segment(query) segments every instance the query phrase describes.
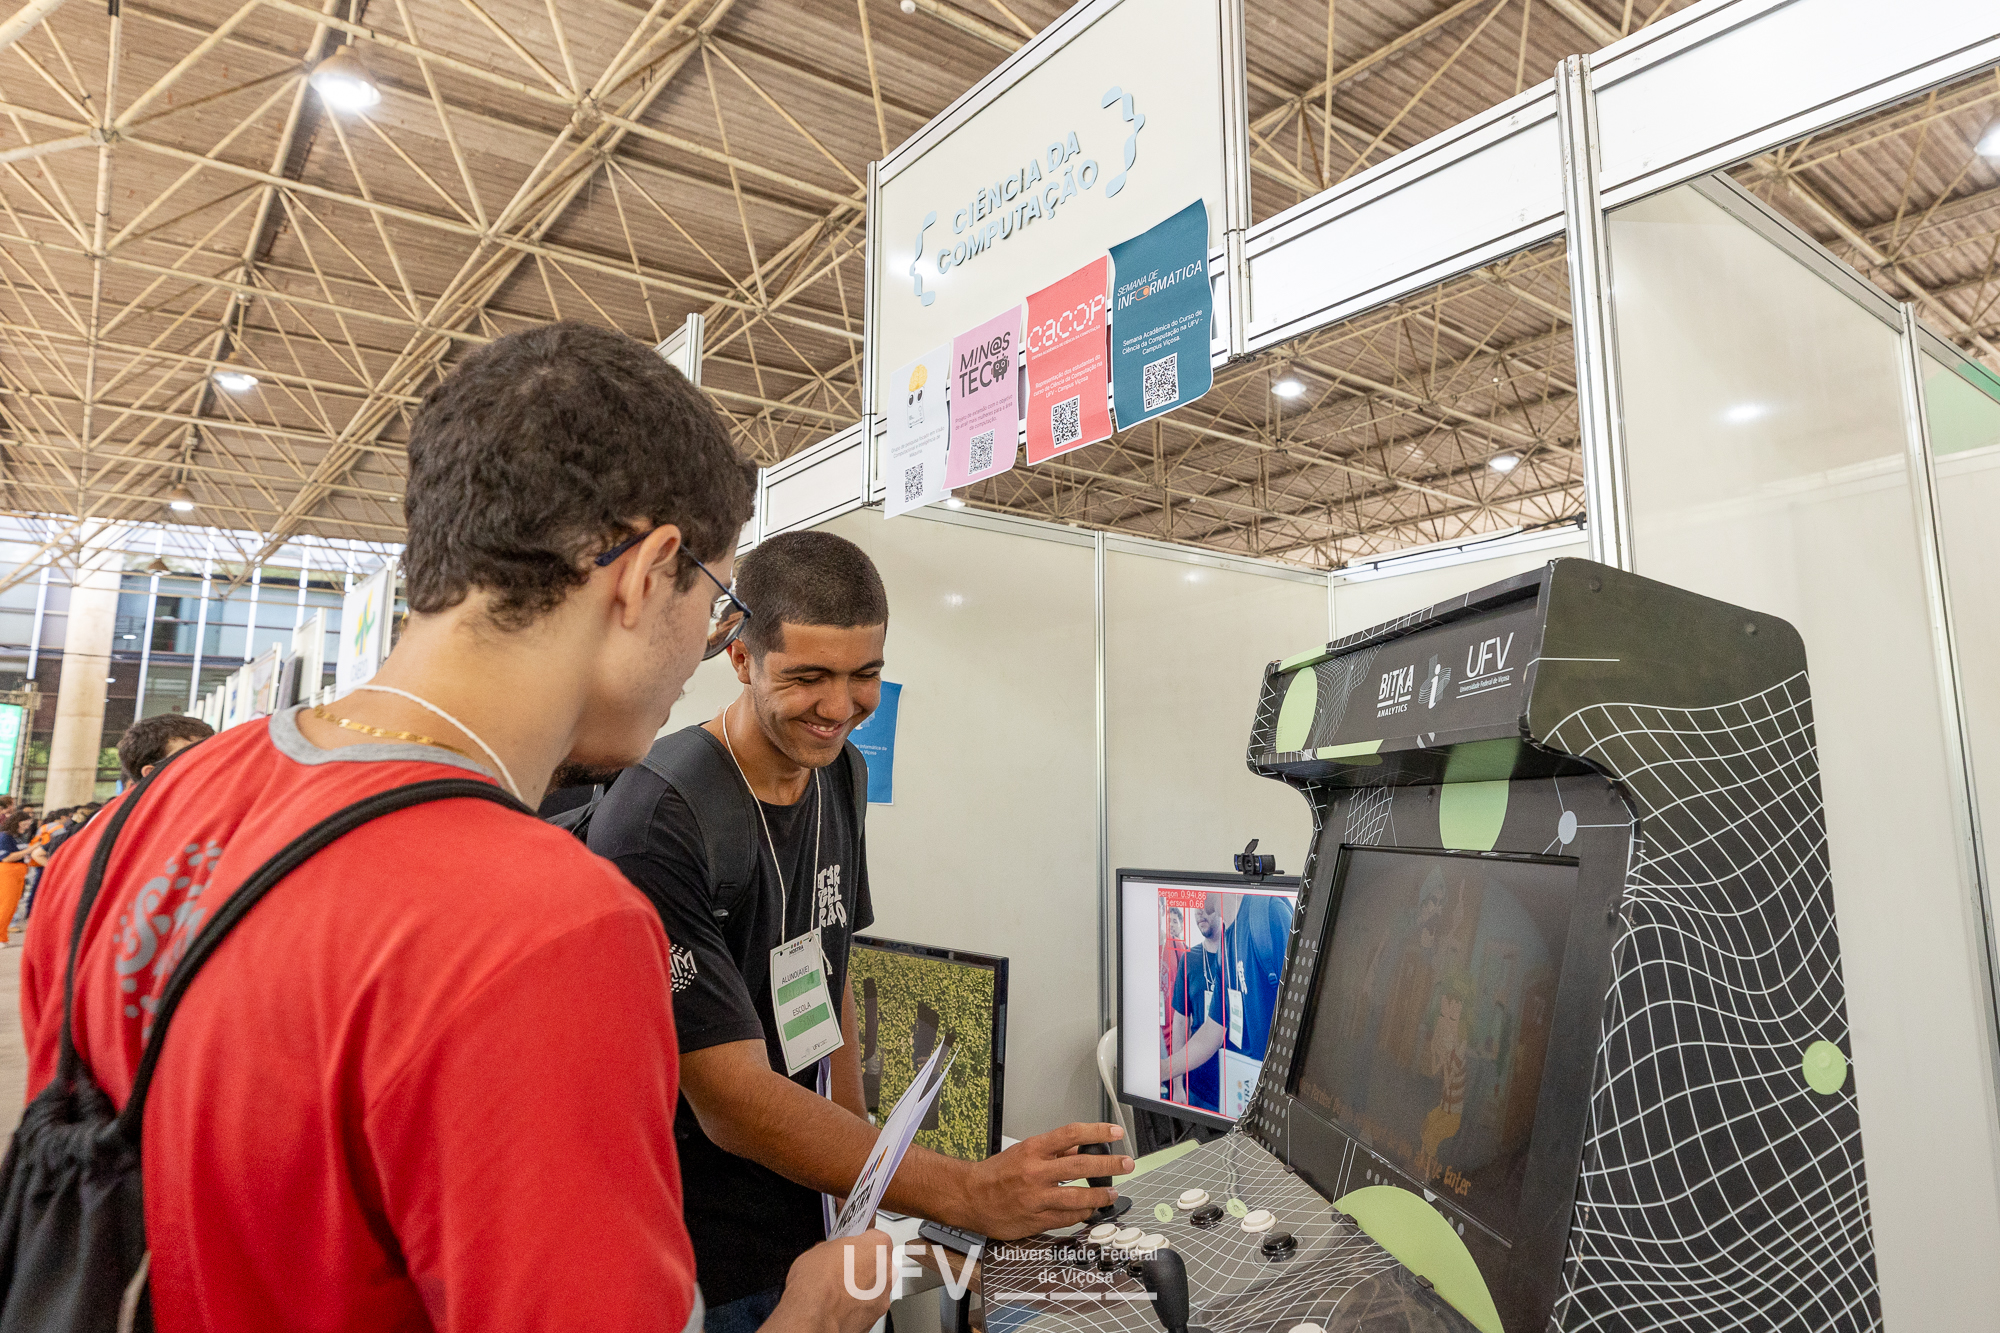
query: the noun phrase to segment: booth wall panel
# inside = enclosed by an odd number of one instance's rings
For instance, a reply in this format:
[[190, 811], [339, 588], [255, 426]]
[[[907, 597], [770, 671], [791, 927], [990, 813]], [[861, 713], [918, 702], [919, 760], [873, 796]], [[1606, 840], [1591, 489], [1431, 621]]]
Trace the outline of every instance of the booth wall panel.
[[1175, 560], [1110, 551], [1106, 566], [1106, 694], [1110, 867], [1229, 871], [1230, 857], [1254, 836], [1288, 873], [1298, 873], [1309, 847], [1312, 827], [1308, 804], [1293, 790], [1249, 771], [1244, 760], [1267, 664], [1323, 643], [1328, 621], [1325, 584], [1204, 567]]
[[1910, 477], [1896, 331], [1746, 223], [1684, 186], [1610, 215], [1615, 314], [1638, 572], [1788, 619], [1807, 646], [1883, 1309], [1889, 1328], [1977, 1327], [2000, 1302], [2000, 1198], [1984, 956], [1975, 888], [1964, 876]]
[[897, 734], [895, 804], [871, 806], [868, 834], [876, 935], [1008, 956], [1012, 962], [1004, 1132], [1021, 1138], [1073, 1120], [1097, 1118], [1099, 1099], [1094, 1053], [1098, 1020], [1093, 553], [1087, 548], [915, 518], [886, 521], [873, 509], [842, 516], [820, 528], [852, 540], [876, 561], [892, 605], [884, 677], [903, 685]]
[[1921, 361], [1930, 437], [1935, 459], [1941, 561], [1952, 608], [1965, 723], [1986, 857], [1989, 895], [1994, 887], [1996, 836], [2000, 836], [2000, 603], [1993, 595], [1993, 574], [2000, 569], [2000, 526], [1993, 519], [2000, 510], [2000, 398], [2000, 385], [1985, 392], [1927, 353]]
[[1331, 589], [1333, 638], [1342, 637], [1518, 574], [1537, 569], [1555, 558], [1588, 558], [1588, 543], [1580, 541], [1572, 545], [1512, 553], [1436, 568], [1336, 582]]

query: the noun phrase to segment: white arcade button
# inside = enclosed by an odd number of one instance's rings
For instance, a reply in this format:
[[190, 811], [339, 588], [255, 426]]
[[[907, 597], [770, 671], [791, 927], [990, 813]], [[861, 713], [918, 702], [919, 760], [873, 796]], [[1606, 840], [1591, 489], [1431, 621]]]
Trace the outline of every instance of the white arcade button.
[[1179, 1195], [1178, 1206], [1182, 1211], [1191, 1211], [1200, 1207], [1208, 1202], [1209, 1196], [1205, 1190], [1197, 1189], [1190, 1189]]
[[1306, 1322], [1293, 1325], [1287, 1333], [1326, 1333], [1324, 1327], [1315, 1323]]
[[1130, 1248], [1134, 1242], [1140, 1240], [1144, 1233], [1138, 1227], [1127, 1227], [1117, 1231], [1111, 1240], [1114, 1244], [1121, 1247]]
[[1268, 1231], [1275, 1225], [1276, 1218], [1269, 1210], [1257, 1209], [1247, 1214], [1241, 1221], [1241, 1229], [1246, 1232], [1257, 1233]]
[[1094, 1242], [1103, 1243], [1112, 1239], [1119, 1229], [1114, 1223], [1103, 1223], [1092, 1227], [1088, 1234], [1090, 1240]]

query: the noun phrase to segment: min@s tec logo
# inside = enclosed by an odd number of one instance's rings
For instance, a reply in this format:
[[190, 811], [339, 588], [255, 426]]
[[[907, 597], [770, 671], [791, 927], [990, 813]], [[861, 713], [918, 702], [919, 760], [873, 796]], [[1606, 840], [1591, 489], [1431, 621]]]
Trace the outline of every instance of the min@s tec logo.
[[[925, 308], [935, 303], [937, 292], [926, 288], [926, 275], [938, 278], [1024, 231], [1037, 220], [1054, 219], [1065, 203], [1095, 188], [1104, 174], [1096, 159], [1084, 157], [1077, 132], [1073, 129], [1060, 139], [1052, 139], [1045, 150], [979, 190], [950, 216], [955, 243], [936, 250], [932, 264], [926, 266], [928, 232], [939, 224], [939, 210], [927, 210], [917, 231], [907, 270], [916, 300]], [[1147, 118], [1136, 106], [1134, 96], [1115, 85], [1103, 93], [1101, 108], [1115, 111], [1126, 131], [1120, 150], [1121, 165], [1104, 183], [1103, 196], [1108, 199], [1121, 192], [1138, 158], [1138, 140]]]

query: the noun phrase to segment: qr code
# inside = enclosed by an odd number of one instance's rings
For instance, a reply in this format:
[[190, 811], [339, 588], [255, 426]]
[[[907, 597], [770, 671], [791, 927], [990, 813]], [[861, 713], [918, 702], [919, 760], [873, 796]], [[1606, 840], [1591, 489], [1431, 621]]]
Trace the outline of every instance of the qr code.
[[1142, 401], [1144, 410], [1151, 411], [1175, 402], [1180, 397], [1177, 374], [1177, 353], [1170, 353], [1164, 358], [1144, 365], [1142, 372]]
[[905, 468], [903, 479], [903, 499], [905, 503], [911, 503], [921, 498], [924, 493], [924, 465], [921, 463]]
[[1080, 440], [1082, 433], [1080, 422], [1080, 396], [1054, 404], [1051, 410], [1051, 427], [1054, 447], [1061, 448]]
[[973, 436], [970, 442], [969, 459], [969, 473], [979, 473], [992, 468], [994, 459], [995, 431], [990, 430], [983, 433]]

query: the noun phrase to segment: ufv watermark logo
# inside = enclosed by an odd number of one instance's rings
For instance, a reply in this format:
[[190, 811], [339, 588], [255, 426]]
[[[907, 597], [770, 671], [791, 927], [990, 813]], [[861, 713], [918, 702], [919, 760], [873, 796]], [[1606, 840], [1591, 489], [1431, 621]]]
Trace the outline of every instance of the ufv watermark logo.
[[[878, 1247], [871, 1286], [863, 1287], [856, 1272], [856, 1246], [846, 1246], [843, 1251], [843, 1279], [847, 1294], [858, 1301], [872, 1301], [893, 1285], [892, 1301], [903, 1299], [907, 1279], [925, 1276], [925, 1269], [916, 1262], [926, 1248], [921, 1242], [912, 1241], [891, 1247], [888, 1254]], [[953, 1267], [954, 1252], [945, 1246], [934, 1244], [929, 1247], [949, 1298], [957, 1301], [966, 1295], [983, 1246], [977, 1245], [962, 1258], [962, 1263], [955, 1271]]]

